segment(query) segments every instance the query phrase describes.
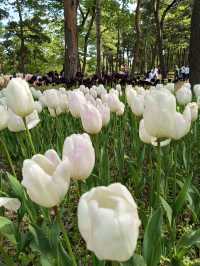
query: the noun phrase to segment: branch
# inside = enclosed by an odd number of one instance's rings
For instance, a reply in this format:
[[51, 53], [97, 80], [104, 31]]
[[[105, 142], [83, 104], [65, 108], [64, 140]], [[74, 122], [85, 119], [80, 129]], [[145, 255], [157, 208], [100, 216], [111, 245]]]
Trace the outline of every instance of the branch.
[[170, 9], [174, 7], [174, 5], [178, 3], [180, 0], [172, 0], [172, 2], [167, 6], [162, 15], [160, 23], [161, 27], [162, 29], [163, 27], [165, 18]]

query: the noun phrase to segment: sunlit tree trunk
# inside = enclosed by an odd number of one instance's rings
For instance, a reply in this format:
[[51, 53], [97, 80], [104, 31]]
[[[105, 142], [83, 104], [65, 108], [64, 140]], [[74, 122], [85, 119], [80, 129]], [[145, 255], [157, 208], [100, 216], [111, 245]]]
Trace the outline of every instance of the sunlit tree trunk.
[[194, 0], [193, 7], [192, 17], [191, 24], [191, 30], [190, 49], [189, 59], [190, 67], [190, 81], [192, 85], [199, 84], [200, 84], [200, 0]]
[[97, 57], [96, 62], [97, 60], [96, 73], [100, 78], [101, 74], [101, 33], [100, 29], [101, 23], [101, 0], [96, 0], [96, 45]]
[[140, 60], [139, 56], [141, 40], [141, 29], [140, 25], [141, 11], [140, 12], [142, 0], [137, 0], [137, 5], [135, 15], [135, 23], [136, 37], [136, 41], [134, 51], [134, 58], [132, 66], [132, 76], [134, 76], [134, 72], [137, 71], [138, 71], [139, 67]]
[[64, 0], [64, 12], [65, 32], [65, 77], [68, 81], [69, 80], [73, 79], [76, 75], [78, 68], [78, 44], [77, 23], [77, 9], [78, 1], [76, 0]]

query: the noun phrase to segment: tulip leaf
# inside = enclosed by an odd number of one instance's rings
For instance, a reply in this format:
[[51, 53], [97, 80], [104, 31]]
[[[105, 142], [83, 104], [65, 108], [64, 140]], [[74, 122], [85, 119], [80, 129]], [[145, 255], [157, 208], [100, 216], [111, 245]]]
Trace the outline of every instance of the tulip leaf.
[[200, 229], [198, 229], [198, 230], [187, 233], [182, 236], [178, 242], [176, 247], [177, 249], [177, 255], [182, 258], [190, 248], [194, 245], [200, 245]]
[[15, 196], [20, 198], [21, 199], [23, 198], [24, 192], [23, 188], [19, 181], [18, 182], [17, 178], [8, 173], [7, 176], [8, 174], [8, 178], [10, 182], [12, 189], [15, 194]]
[[162, 216], [162, 210], [163, 209], [159, 208], [157, 210], [153, 211], [152, 215], [149, 218], [148, 223], [146, 227], [144, 235], [143, 250], [143, 255], [146, 262], [147, 266], [155, 266], [159, 263], [161, 255], [161, 236]]
[[191, 182], [192, 178], [192, 176], [189, 176], [186, 181], [184, 185], [178, 195], [175, 201], [173, 209], [173, 213], [175, 217], [178, 215], [186, 201], [187, 197]]
[[0, 216], [0, 235], [3, 235], [4, 236], [14, 244], [16, 244], [16, 240], [15, 236], [16, 232], [15, 227], [12, 221], [4, 217]]
[[166, 215], [170, 226], [171, 226], [172, 218], [172, 209], [165, 199], [161, 196], [160, 197], [161, 203], [165, 212], [166, 212]]

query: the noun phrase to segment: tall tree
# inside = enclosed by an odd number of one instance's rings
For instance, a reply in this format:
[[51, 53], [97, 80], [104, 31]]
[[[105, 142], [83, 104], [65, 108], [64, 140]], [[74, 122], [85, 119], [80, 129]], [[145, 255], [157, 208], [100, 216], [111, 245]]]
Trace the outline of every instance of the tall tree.
[[96, 74], [99, 76], [101, 76], [101, 0], [96, 0], [96, 47], [97, 55], [97, 59]]
[[200, 84], [200, 0], [194, 0], [193, 5], [192, 17], [191, 22], [191, 31], [190, 50], [189, 58], [190, 66], [190, 70], [191, 68], [190, 75], [190, 81], [192, 85], [199, 84]]
[[64, 0], [64, 13], [65, 33], [65, 77], [68, 81], [69, 80], [73, 79], [76, 75], [78, 68], [78, 43], [77, 22], [77, 14], [78, 0]]
[[158, 53], [160, 64], [160, 68], [163, 80], [165, 77], [166, 79], [167, 73], [165, 61], [165, 58], [164, 53], [165, 55], [163, 39], [164, 31], [164, 23], [167, 15], [169, 11], [177, 5], [181, 0], [173, 0], [168, 4], [166, 6], [163, 10], [162, 5], [163, 4], [161, 0], [153, 0], [153, 6], [155, 21], [156, 29], [157, 43], [158, 49]]
[[134, 76], [134, 74], [135, 70], [139, 71], [138, 70], [140, 58], [139, 55], [140, 50], [141, 36], [141, 29], [140, 25], [141, 21], [141, 8], [142, 0], [137, 0], [137, 5], [135, 13], [135, 23], [136, 37], [136, 41], [134, 51], [134, 59], [132, 65], [132, 76]]

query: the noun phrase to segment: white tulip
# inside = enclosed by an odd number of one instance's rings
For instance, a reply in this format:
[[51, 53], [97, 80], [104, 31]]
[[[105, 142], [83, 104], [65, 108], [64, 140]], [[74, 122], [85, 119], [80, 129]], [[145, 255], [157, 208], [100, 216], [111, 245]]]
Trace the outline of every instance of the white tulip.
[[0, 105], [0, 131], [6, 128], [7, 128], [8, 120], [9, 116], [8, 111], [5, 106]]
[[193, 89], [195, 94], [196, 98], [200, 97], [200, 84], [195, 84], [197, 85], [194, 85]]
[[171, 92], [172, 93], [176, 92], [175, 91], [175, 84], [173, 83], [168, 83], [163, 87], [165, 88]]
[[35, 99], [39, 99], [42, 95], [42, 92], [39, 90], [37, 90], [33, 87], [30, 88], [32, 94]]
[[174, 124], [174, 132], [172, 137], [173, 139], [177, 140], [185, 136], [185, 135], [189, 133], [191, 125], [192, 118], [191, 115], [191, 111], [189, 106], [186, 106], [184, 111], [183, 114], [176, 112]]
[[83, 128], [87, 133], [93, 134], [97, 134], [101, 131], [102, 125], [102, 120], [101, 115], [97, 108], [91, 104], [90, 103], [86, 103], [88, 104], [85, 104], [82, 110], [81, 115], [81, 120]]
[[176, 95], [177, 101], [180, 105], [185, 105], [191, 102], [192, 100], [192, 92], [189, 86], [190, 85], [183, 85], [181, 88], [176, 91]]
[[153, 144], [151, 145], [156, 146], [160, 145], [162, 147], [168, 145], [171, 141], [171, 139], [167, 139], [162, 141], [158, 143], [158, 141], [156, 137], [150, 136], [148, 132], [146, 130], [144, 125], [144, 121], [143, 118], [140, 122], [139, 129], [139, 136], [141, 140], [142, 141], [147, 144]]
[[56, 109], [59, 105], [59, 94], [58, 90], [54, 89], [48, 89], [50, 90], [46, 90], [43, 94], [44, 98], [45, 96], [45, 100], [46, 106], [48, 106], [49, 108]]
[[144, 124], [145, 128], [149, 135], [158, 138], [170, 138], [173, 136], [174, 126], [174, 119], [176, 112], [176, 100], [174, 96], [169, 92], [166, 90], [154, 90], [145, 96], [145, 107], [143, 116], [144, 118]]
[[95, 152], [92, 143], [88, 134], [85, 133], [81, 135], [79, 134], [74, 134], [66, 138], [64, 143], [63, 150], [63, 159], [64, 159], [68, 158], [70, 162], [71, 166], [71, 177], [75, 179], [82, 180], [84, 180], [90, 176], [94, 167], [95, 161]]
[[88, 249], [94, 252], [98, 259], [104, 260], [121, 261], [119, 262], [127, 261], [133, 254], [136, 248], [139, 231], [140, 221], [138, 216], [137, 207], [135, 202], [127, 188], [119, 183], [115, 183], [107, 187], [97, 187], [84, 194], [80, 199], [78, 207], [78, 226], [81, 234], [87, 245]]
[[142, 94], [137, 94], [137, 92], [133, 89], [127, 88], [126, 91], [126, 95], [128, 104], [130, 107], [133, 113], [137, 116], [142, 116], [144, 111], [144, 95]]
[[192, 102], [187, 105], [190, 109], [191, 113], [191, 118], [192, 122], [196, 121], [198, 117], [198, 104], [196, 102]]
[[117, 116], [122, 116], [124, 113], [125, 107], [124, 103], [120, 102], [119, 108], [116, 113]]
[[26, 81], [19, 78], [13, 78], [8, 84], [7, 88], [6, 89], [6, 96], [8, 105], [12, 110], [14, 112], [19, 116], [24, 117], [32, 113], [34, 109], [34, 100], [30, 90], [29, 87], [28, 83]]
[[[17, 132], [24, 131], [25, 129], [25, 127], [23, 119], [19, 116], [14, 113], [10, 110], [8, 112], [9, 116], [8, 121], [8, 129], [12, 132]], [[34, 112], [25, 118], [26, 119], [26, 123], [29, 130], [37, 126], [40, 121], [37, 111], [34, 111]]]
[[107, 104], [105, 104], [98, 102], [100, 103], [97, 103], [96, 107], [100, 113], [101, 114], [102, 122], [102, 126], [107, 126], [110, 121], [110, 109]]
[[70, 91], [68, 94], [68, 104], [69, 110], [73, 117], [77, 118], [80, 117], [83, 106], [86, 102], [86, 100], [83, 93], [80, 91]]
[[48, 150], [44, 155], [38, 154], [33, 156], [32, 159], [25, 160], [23, 164], [22, 173], [23, 177], [22, 184], [26, 189], [28, 194], [32, 201], [44, 207], [50, 208], [59, 205], [61, 201], [62, 201], [68, 190], [70, 182], [70, 172], [71, 167], [69, 162], [67, 158], [62, 162], [57, 154], [54, 150]]
[[35, 101], [34, 104], [34, 109], [39, 113], [41, 113], [43, 109], [42, 105], [40, 101]]
[[21, 204], [19, 200], [15, 198], [1, 197], [0, 198], [0, 207], [3, 207], [10, 211], [12, 211], [17, 212], [17, 211], [21, 206]]

